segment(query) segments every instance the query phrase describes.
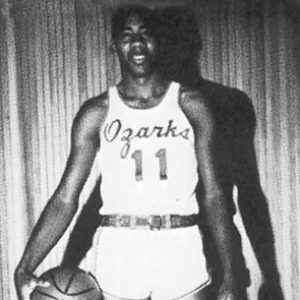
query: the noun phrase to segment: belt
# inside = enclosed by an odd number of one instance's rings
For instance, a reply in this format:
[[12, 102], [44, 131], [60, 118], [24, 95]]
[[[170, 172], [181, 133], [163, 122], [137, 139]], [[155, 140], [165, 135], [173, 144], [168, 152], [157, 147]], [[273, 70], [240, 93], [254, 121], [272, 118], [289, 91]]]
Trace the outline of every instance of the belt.
[[108, 215], [100, 215], [100, 226], [115, 227], [120, 228], [118, 227], [123, 227], [131, 229], [148, 229], [152, 230], [169, 229], [180, 228], [185, 227], [189, 227], [197, 224], [197, 214], [187, 215], [151, 215], [145, 216], [127, 215], [112, 214]]

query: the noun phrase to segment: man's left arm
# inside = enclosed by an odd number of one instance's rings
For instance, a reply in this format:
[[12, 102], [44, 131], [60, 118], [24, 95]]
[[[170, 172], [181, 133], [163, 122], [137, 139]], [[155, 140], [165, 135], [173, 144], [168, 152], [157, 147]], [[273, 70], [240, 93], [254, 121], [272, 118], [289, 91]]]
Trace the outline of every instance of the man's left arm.
[[238, 300], [238, 288], [234, 277], [233, 266], [233, 238], [230, 223], [230, 216], [226, 206], [225, 194], [220, 184], [217, 174], [213, 156], [213, 147], [216, 147], [214, 137], [215, 124], [211, 113], [202, 95], [197, 91], [192, 91], [186, 90], [181, 93], [181, 106], [192, 126], [194, 131], [195, 141], [195, 149], [198, 162], [198, 168], [199, 174], [202, 180], [204, 191], [204, 196], [202, 200], [201, 206], [206, 215], [209, 227], [216, 244], [223, 267], [224, 277], [219, 293], [218, 300], [224, 300], [229, 299], [234, 300]]

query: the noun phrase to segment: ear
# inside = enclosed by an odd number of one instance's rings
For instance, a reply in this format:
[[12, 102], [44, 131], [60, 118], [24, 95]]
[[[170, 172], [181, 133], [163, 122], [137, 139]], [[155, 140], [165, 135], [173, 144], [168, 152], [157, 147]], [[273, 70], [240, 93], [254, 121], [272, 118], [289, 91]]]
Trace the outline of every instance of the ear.
[[113, 54], [117, 53], [116, 52], [116, 47], [114, 41], [111, 41], [109, 47], [110, 52]]

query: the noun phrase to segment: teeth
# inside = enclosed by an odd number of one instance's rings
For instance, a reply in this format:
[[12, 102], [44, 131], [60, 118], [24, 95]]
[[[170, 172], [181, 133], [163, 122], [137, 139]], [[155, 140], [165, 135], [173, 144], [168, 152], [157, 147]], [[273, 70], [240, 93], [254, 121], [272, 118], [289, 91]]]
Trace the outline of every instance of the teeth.
[[146, 58], [146, 56], [144, 55], [133, 55], [132, 59], [134, 63], [138, 65], [143, 64]]
[[145, 56], [143, 55], [135, 55], [132, 57], [136, 60], [141, 60], [145, 58]]

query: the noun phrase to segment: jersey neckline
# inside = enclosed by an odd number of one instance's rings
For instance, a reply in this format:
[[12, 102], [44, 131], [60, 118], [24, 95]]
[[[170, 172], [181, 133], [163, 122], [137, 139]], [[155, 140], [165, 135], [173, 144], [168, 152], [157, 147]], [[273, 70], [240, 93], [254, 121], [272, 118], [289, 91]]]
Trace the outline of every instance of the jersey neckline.
[[170, 97], [177, 83], [173, 81], [171, 81], [164, 95], [159, 103], [154, 106], [147, 108], [138, 108], [132, 107], [126, 104], [119, 92], [117, 88], [117, 86], [112, 87], [111, 90], [111, 95], [118, 101], [119, 105], [126, 109], [127, 110], [138, 112], [147, 112], [152, 111], [158, 109], [164, 105], [164, 103], [168, 102], [168, 99], [172, 97]]

